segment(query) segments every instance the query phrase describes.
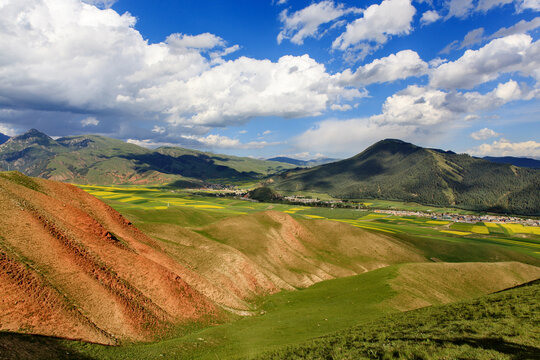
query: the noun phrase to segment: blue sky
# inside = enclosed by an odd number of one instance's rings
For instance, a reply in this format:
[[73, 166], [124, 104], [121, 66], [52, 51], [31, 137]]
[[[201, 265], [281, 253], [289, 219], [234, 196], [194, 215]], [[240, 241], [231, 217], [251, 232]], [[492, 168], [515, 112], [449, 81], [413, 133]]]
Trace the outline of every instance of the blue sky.
[[54, 136], [98, 133], [146, 146], [175, 145], [246, 156], [265, 157], [284, 155], [302, 158], [351, 156], [383, 138], [398, 138], [425, 146], [437, 147], [479, 155], [508, 155], [540, 158], [540, 4], [539, 0], [357, 1], [201, 0], [197, 1], [89, 0], [3, 0], [0, 5], [0, 132], [14, 135], [34, 127]]

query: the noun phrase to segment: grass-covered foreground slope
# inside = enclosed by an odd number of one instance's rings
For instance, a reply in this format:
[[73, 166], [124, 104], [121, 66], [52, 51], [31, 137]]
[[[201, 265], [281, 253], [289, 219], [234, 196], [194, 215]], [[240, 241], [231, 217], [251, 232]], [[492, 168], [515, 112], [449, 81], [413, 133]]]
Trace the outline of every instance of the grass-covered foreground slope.
[[536, 281], [523, 286], [471, 300], [448, 305], [430, 307], [401, 314], [395, 314], [340, 332], [299, 345], [288, 347], [259, 356], [257, 359], [382, 359], [391, 358], [414, 359], [538, 359], [540, 355], [540, 337], [538, 331], [540, 319], [540, 282]]
[[[387, 322], [402, 311], [418, 308], [418, 300], [426, 301], [421, 306], [446, 304], [451, 301], [474, 298], [522, 283], [540, 275], [540, 269], [518, 263], [476, 264], [472, 263], [454, 264], [424, 264], [427, 269], [428, 276], [419, 273], [416, 280], [403, 278], [403, 274], [413, 270], [415, 265], [395, 265], [355, 276], [321, 282], [306, 289], [298, 291], [286, 291], [260, 299], [257, 315], [229, 323], [200, 330], [185, 336], [149, 344], [137, 344], [118, 347], [107, 347], [74, 342], [64, 342], [48, 338], [24, 338], [0, 334], [0, 347], [10, 341], [18, 343], [19, 348], [36, 347], [35, 343], [42, 343], [46, 346], [52, 346], [72, 354], [79, 354], [81, 358], [102, 359], [155, 359], [159, 358], [178, 359], [245, 359], [262, 354], [266, 351], [277, 351], [275, 357], [281, 359], [289, 358], [289, 354], [280, 350], [285, 346], [296, 346], [314, 337], [326, 335], [355, 326], [372, 326], [374, 320]], [[408, 288], [416, 288], [415, 281], [423, 282], [420, 295], [403, 300], [402, 296], [409, 296]], [[449, 282], [444, 288], [433, 282], [430, 274], [436, 274], [441, 282]], [[520, 298], [513, 298], [513, 308], [521, 308]], [[49, 353], [42, 353], [34, 359], [51, 359]], [[487, 281], [475, 281], [480, 273], [482, 279]], [[396, 299], [400, 299], [400, 308], [396, 307]], [[384, 329], [379, 329], [382, 335], [387, 334]], [[510, 328], [516, 324], [507, 324]], [[398, 282], [402, 287], [395, 287]]]
[[466, 155], [419, 147], [399, 140], [382, 140], [352, 158], [312, 168], [289, 172], [275, 178], [272, 185], [278, 190], [294, 193], [300, 191], [326, 193], [339, 198], [367, 198], [410, 201], [435, 205], [451, 205], [468, 209], [505, 211], [513, 213], [536, 215], [540, 214], [540, 195], [537, 190], [540, 186], [540, 170], [516, 167], [508, 164], [499, 164]]
[[190, 184], [190, 186], [200, 186], [203, 181], [218, 180], [222, 182], [243, 180], [248, 181], [295, 166], [283, 163], [208, 153], [180, 148], [163, 148], [152, 150], [115, 139], [94, 135], [64, 137], [55, 140], [36, 130], [31, 130], [24, 134], [12, 138], [0, 146], [0, 169], [20, 171], [28, 175], [75, 183], [112, 184], [146, 184], [151, 183], [160, 184], [167, 183]]

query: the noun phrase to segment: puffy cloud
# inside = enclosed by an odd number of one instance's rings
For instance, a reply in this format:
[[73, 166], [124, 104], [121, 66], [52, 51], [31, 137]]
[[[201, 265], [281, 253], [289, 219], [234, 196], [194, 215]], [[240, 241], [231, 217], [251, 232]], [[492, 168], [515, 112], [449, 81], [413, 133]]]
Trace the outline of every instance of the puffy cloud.
[[430, 10], [423, 13], [421, 18], [420, 21], [422, 25], [427, 25], [432, 23], [440, 19], [441, 17], [436, 10]]
[[303, 44], [304, 39], [310, 37], [317, 37], [320, 33], [319, 29], [321, 25], [329, 23], [349, 13], [360, 11], [355, 8], [346, 8], [341, 4], [336, 5], [333, 1], [326, 0], [318, 3], [314, 3], [303, 9], [289, 15], [288, 10], [283, 10], [280, 15], [280, 20], [283, 25], [281, 30], [277, 37], [278, 44], [284, 39], [289, 39], [292, 43], [300, 45]]
[[167, 36], [166, 42], [172, 49], [177, 48], [183, 49], [187, 48], [200, 49], [212, 49], [216, 47], [225, 45], [225, 41], [220, 37], [210, 33], [205, 33], [197, 35], [190, 35], [175, 33]]
[[374, 83], [380, 83], [389, 82], [414, 76], [420, 76], [426, 74], [428, 68], [428, 64], [422, 60], [416, 52], [411, 50], [404, 50], [383, 58], [377, 59], [370, 63], [360, 67], [353, 73], [349, 70], [344, 71], [340, 76], [342, 82], [346, 84], [367, 85]]
[[540, 17], [536, 17], [530, 21], [522, 20], [512, 26], [507, 28], [503, 27], [493, 34], [490, 38], [496, 38], [503, 37], [516, 34], [525, 33], [533, 30], [540, 27]]
[[499, 141], [495, 141], [490, 144], [483, 144], [469, 150], [466, 152], [479, 156], [508, 156], [527, 157], [540, 158], [540, 143], [533, 140], [521, 142], [511, 142], [505, 139], [500, 139]]
[[516, 81], [511, 80], [500, 84], [490, 92], [483, 94], [476, 92], [445, 92], [441, 90], [412, 85], [386, 99], [382, 114], [375, 117], [377, 122], [419, 125], [426, 126], [438, 124], [457, 119], [468, 114], [497, 108], [511, 101], [531, 99], [538, 94], [537, 90], [523, 90]]
[[518, 6], [518, 10], [525, 10], [529, 9], [535, 11], [539, 11], [540, 9], [540, 1], [538, 0], [523, 0]]
[[[78, 114], [93, 116], [98, 113], [104, 132], [113, 129], [134, 129], [127, 124], [151, 118], [159, 127], [166, 121], [193, 134], [209, 130], [209, 126], [224, 126], [243, 123], [254, 117], [267, 116], [300, 117], [320, 114], [339, 101], [365, 96], [363, 92], [345, 87], [320, 64], [308, 56], [284, 56], [276, 62], [243, 57], [233, 60], [225, 61], [220, 58], [237, 50], [238, 46], [228, 46], [219, 36], [207, 33], [196, 35], [173, 34], [161, 43], [149, 44], [134, 27], [136, 19], [128, 13], [121, 15], [111, 9], [100, 9], [77, 0], [3, 0], [0, 12], [0, 108]], [[59, 125], [66, 117], [51, 117], [46, 120]], [[10, 123], [11, 117], [2, 117], [2, 121]]]
[[431, 142], [435, 144], [439, 138], [451, 136], [452, 131], [464, 127], [471, 126], [467, 123], [479, 117], [474, 113], [494, 109], [514, 100], [529, 99], [537, 95], [537, 90], [522, 90], [515, 81], [510, 80], [497, 86], [490, 92], [483, 94], [476, 92], [446, 92], [441, 90], [413, 85], [387, 98], [383, 105], [381, 113], [367, 118], [359, 118], [343, 120], [334, 119], [324, 120], [295, 138], [293, 142], [299, 150], [308, 151], [320, 151], [332, 154], [351, 154], [351, 151], [361, 150], [375, 141], [380, 140], [382, 134], [386, 137], [394, 137], [410, 141]]
[[384, 0], [380, 5], [375, 4], [368, 7], [363, 13], [362, 17], [347, 25], [346, 30], [333, 42], [332, 47], [335, 49], [345, 50], [358, 44], [364, 42], [373, 42], [381, 44], [386, 43], [389, 36], [409, 34], [412, 28], [411, 25], [413, 17], [416, 11], [410, 0]]
[[475, 132], [471, 133], [471, 137], [476, 140], [484, 140], [502, 135], [489, 128], [484, 128]]
[[142, 100], [157, 110], [166, 108], [170, 115], [170, 122], [176, 124], [186, 124], [210, 126], [221, 126], [244, 123], [251, 118], [259, 116], [279, 116], [287, 118], [321, 114], [330, 104], [335, 103], [340, 99], [352, 99], [366, 95], [355, 89], [347, 89], [338, 83], [337, 78], [326, 73], [325, 67], [308, 56], [284, 56], [275, 63], [268, 60], [256, 60], [244, 57], [221, 64], [185, 81], [172, 82], [156, 87], [141, 90], [139, 94]]
[[293, 139], [294, 145], [299, 149], [314, 152], [321, 152], [331, 154], [346, 154], [350, 155], [361, 151], [368, 146], [381, 139], [381, 133], [386, 137], [390, 137], [404, 139], [412, 139], [417, 128], [413, 126], [405, 126], [398, 124], [379, 124], [373, 121], [369, 118], [356, 118], [344, 120], [330, 119], [319, 122], [316, 126], [310, 129]]
[[95, 117], [87, 117], [80, 122], [83, 127], [94, 126], [95, 126], [99, 125], [100, 121]]
[[519, 72], [526, 76], [532, 76], [540, 80], [540, 41], [532, 42], [531, 36], [520, 34], [493, 40], [478, 50], [468, 50], [456, 61], [444, 63], [430, 73], [430, 84], [436, 87], [448, 89], [463, 88], [468, 89], [489, 81], [494, 80], [504, 73]]

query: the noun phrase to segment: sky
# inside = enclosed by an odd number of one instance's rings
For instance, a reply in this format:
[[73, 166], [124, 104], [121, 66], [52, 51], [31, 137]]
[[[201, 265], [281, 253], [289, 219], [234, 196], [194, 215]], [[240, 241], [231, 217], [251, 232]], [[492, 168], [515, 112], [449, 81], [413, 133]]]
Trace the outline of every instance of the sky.
[[523, 156], [540, 158], [540, 0], [403, 0], [351, 1], [235, 0], [0, 0], [0, 132], [12, 136], [34, 127], [52, 136], [100, 134], [148, 147], [172, 145], [237, 155], [267, 158], [280, 155], [304, 159], [324, 157], [343, 158], [357, 154], [375, 142], [387, 138], [397, 138], [420, 145], [482, 156]]

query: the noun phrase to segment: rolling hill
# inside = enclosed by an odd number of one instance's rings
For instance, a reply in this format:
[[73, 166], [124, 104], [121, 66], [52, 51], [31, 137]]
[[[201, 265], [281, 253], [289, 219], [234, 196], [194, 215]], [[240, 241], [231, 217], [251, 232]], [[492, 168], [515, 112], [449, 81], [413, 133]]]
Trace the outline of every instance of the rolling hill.
[[540, 352], [540, 341], [537, 335], [540, 288], [540, 280], [475, 299], [447, 305], [430, 307], [399, 314], [393, 314], [374, 321], [297, 345], [275, 350], [254, 358], [260, 360], [299, 359], [380, 359], [393, 358], [416, 359], [537, 359]]
[[202, 186], [204, 182], [211, 182], [218, 179], [222, 182], [237, 180], [253, 180], [294, 166], [281, 163], [208, 153], [187, 149], [166, 147], [152, 150], [118, 140], [96, 135], [72, 136], [54, 140], [42, 132], [33, 129], [24, 134], [11, 138], [0, 146], [0, 169], [8, 170], [16, 170], [28, 175], [61, 181], [76, 183], [111, 184], [141, 184], [186, 183], [192, 186]]
[[534, 215], [540, 214], [540, 170], [522, 168], [507, 164], [500, 164], [474, 158], [469, 155], [419, 147], [399, 140], [387, 139], [377, 143], [352, 158], [308, 169], [295, 170], [276, 176], [271, 181], [269, 185], [280, 191], [291, 192], [315, 192], [329, 194], [338, 198], [380, 199], [408, 201], [431, 205], [453, 206], [475, 210], [486, 210]]

